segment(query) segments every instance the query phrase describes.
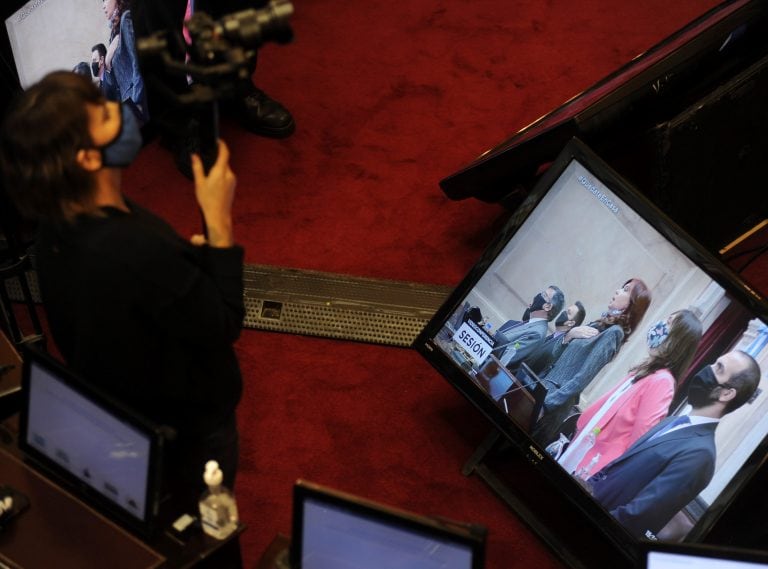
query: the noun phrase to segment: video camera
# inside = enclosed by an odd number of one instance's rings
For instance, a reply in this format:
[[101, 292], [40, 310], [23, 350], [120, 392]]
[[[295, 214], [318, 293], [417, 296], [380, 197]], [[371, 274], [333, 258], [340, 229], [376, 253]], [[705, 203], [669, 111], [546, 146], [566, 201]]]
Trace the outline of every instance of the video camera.
[[144, 78], [149, 88], [153, 89], [174, 105], [184, 109], [184, 114], [197, 118], [200, 147], [191, 149], [203, 156], [216, 156], [219, 117], [218, 101], [246, 93], [252, 87], [251, 76], [255, 67], [258, 49], [267, 42], [282, 44], [291, 42], [293, 34], [288, 21], [293, 12], [291, 0], [272, 0], [265, 8], [249, 9], [227, 15], [216, 21], [204, 12], [196, 12], [186, 23], [190, 41], [186, 43], [179, 33], [162, 31], [137, 39], [137, 51], [142, 64]]

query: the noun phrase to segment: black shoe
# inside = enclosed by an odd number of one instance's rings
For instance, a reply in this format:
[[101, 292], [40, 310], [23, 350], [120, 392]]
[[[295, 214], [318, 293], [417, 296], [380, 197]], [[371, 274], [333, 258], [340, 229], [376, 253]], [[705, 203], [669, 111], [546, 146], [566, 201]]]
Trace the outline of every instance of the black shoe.
[[245, 128], [254, 134], [274, 138], [284, 138], [290, 136], [295, 131], [295, 122], [289, 111], [280, 103], [270, 97], [260, 89], [255, 88], [246, 96], [237, 102], [234, 107], [237, 117]]

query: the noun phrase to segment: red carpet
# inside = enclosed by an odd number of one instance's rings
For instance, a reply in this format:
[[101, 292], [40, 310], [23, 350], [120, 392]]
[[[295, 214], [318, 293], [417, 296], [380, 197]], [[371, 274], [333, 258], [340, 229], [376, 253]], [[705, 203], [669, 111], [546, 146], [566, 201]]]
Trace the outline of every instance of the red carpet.
[[[604, 0], [549, 2], [538, 0], [447, 0], [410, 2], [295, 0], [294, 44], [264, 47], [257, 76], [259, 85], [289, 107], [297, 120], [297, 133], [283, 142], [254, 137], [225, 122], [222, 131], [232, 150], [234, 171], [238, 174], [237, 235], [252, 263], [445, 285], [456, 284], [478, 257], [505, 213], [500, 206], [475, 201], [451, 202], [436, 186], [439, 180], [717, 4], [714, 0], [619, 2]], [[561, 567], [547, 549], [478, 479], [462, 477], [460, 468], [489, 429], [487, 422], [414, 352], [404, 349], [245, 330], [238, 346], [247, 386], [238, 416], [242, 434], [242, 464], [236, 489], [241, 515], [248, 528], [242, 539], [246, 566], [251, 568], [277, 532], [290, 533], [291, 484], [300, 477], [416, 512], [484, 524], [490, 529], [487, 568]], [[130, 196], [168, 218], [184, 235], [199, 231], [191, 184], [176, 172], [170, 156], [153, 142], [129, 172], [125, 189]]]

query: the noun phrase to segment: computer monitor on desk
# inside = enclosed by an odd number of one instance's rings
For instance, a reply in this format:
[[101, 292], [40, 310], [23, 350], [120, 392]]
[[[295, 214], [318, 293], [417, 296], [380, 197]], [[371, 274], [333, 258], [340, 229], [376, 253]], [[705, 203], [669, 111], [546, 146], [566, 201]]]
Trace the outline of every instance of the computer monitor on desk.
[[653, 543], [646, 546], [644, 569], [768, 569], [768, 551], [759, 551], [721, 547], [698, 544], [669, 544]]
[[22, 385], [23, 398], [19, 429], [19, 446], [28, 463], [104, 514], [143, 537], [151, 537], [157, 530], [161, 493], [161, 457], [165, 439], [159, 428], [95, 389], [50, 356], [37, 349], [29, 348], [24, 354]]
[[458, 524], [408, 513], [301, 480], [294, 485], [293, 510], [293, 528], [290, 555], [290, 569], [324, 569], [328, 568], [369, 569], [436, 567], [447, 569], [483, 569], [486, 529], [480, 526]]

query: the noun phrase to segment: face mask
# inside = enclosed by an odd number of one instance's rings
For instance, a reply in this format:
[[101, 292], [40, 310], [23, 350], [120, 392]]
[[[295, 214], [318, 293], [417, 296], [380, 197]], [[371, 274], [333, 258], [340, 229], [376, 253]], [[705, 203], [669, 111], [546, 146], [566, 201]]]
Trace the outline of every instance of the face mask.
[[704, 407], [714, 400], [712, 396], [713, 389], [723, 386], [718, 383], [711, 366], [706, 366], [698, 372], [690, 379], [688, 389], [688, 400], [692, 407], [697, 408]]
[[668, 324], [664, 321], [659, 321], [648, 330], [647, 337], [647, 344], [650, 349], [657, 348], [669, 337], [670, 331]]
[[530, 307], [530, 312], [542, 310], [544, 306], [547, 302], [545, 298], [542, 293], [538, 293], [534, 298], [532, 303]]
[[94, 77], [98, 77], [99, 73], [99, 64], [97, 61], [91, 63], [91, 67], [92, 73]]
[[568, 320], [568, 316], [565, 310], [556, 318], [555, 322], [555, 326], [563, 326]]
[[525, 322], [529, 321], [531, 309], [529, 308], [527, 308], [524, 312], [522, 316], [521, 320]]
[[121, 113], [121, 128], [116, 138], [111, 142], [101, 147], [102, 159], [102, 165], [105, 167], [127, 167], [135, 158], [142, 146], [142, 139], [138, 121], [134, 112], [124, 104], [120, 105]]

